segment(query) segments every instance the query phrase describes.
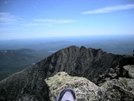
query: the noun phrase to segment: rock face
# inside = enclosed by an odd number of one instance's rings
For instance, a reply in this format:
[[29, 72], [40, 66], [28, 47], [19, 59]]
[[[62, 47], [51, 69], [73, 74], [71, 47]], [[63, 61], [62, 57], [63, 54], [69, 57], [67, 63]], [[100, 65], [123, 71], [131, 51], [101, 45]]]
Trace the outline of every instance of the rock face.
[[[122, 62], [119, 62], [123, 56], [113, 54], [104, 52], [102, 50], [98, 49], [94, 49], [82, 47], [80, 48], [75, 46], [71, 46], [67, 48], [66, 48], [55, 53], [41, 61], [34, 65], [30, 67], [5, 79], [0, 82], [0, 100], [7, 101], [49, 101], [50, 99], [48, 95], [49, 95], [49, 87], [45, 80], [45, 79], [53, 76], [59, 72], [63, 71], [67, 73], [71, 76], [85, 77], [87, 79], [99, 85], [103, 85], [108, 80], [119, 79], [121, 76], [122, 78], [126, 76], [129, 78], [132, 73], [130, 73], [122, 67], [124, 66], [123, 61], [126, 61], [125, 65], [127, 65], [127, 61], [126, 60], [122, 60]], [[132, 61], [133, 63], [133, 59], [132, 57]], [[111, 73], [110, 75], [109, 77], [109, 73]], [[104, 99], [103, 96], [102, 99]]]

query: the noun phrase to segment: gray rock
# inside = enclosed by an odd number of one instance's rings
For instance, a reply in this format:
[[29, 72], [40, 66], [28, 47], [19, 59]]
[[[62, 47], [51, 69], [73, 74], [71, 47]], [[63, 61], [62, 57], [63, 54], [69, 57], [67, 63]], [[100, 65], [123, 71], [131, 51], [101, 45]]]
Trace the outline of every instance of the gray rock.
[[101, 97], [101, 101], [133, 101], [134, 99], [134, 79], [120, 78], [119, 79], [119, 80], [116, 79], [105, 82], [105, 84], [104, 84], [99, 88], [102, 90], [100, 90], [103, 94]]
[[123, 67], [126, 71], [128, 71], [129, 76], [133, 78], [134, 78], [134, 65], [127, 65]]
[[50, 92], [49, 94], [51, 101], [54, 101], [56, 98], [58, 94], [59, 93], [65, 88], [73, 88], [75, 90], [77, 98], [77, 101], [94, 101], [91, 99], [93, 99], [97, 101], [97, 94], [96, 96], [97, 92], [98, 86], [93, 83], [85, 78], [81, 77], [75, 77], [77, 76], [72, 77], [67, 74], [68, 73], [62, 72], [60, 72], [58, 73], [52, 77], [45, 79], [45, 80], [49, 87]]
[[77, 97], [77, 101], [133, 101], [134, 99], [134, 79], [121, 78], [117, 79], [119, 80], [115, 79], [107, 81], [100, 87], [95, 84], [89, 80], [85, 78], [82, 77], [70, 76], [66, 73], [64, 72], [60, 72], [58, 73], [52, 77], [50, 77], [46, 79], [45, 80], [49, 87], [50, 92], [49, 93], [49, 94], [51, 101], [54, 101], [59, 93], [65, 88], [73, 88], [75, 90]]

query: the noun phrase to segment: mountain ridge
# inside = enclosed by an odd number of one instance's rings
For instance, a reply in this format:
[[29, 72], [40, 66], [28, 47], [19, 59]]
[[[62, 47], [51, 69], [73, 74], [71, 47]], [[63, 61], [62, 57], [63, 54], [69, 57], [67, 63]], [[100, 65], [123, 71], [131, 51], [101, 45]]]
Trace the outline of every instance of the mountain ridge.
[[49, 96], [46, 95], [49, 93], [49, 88], [45, 81], [44, 80], [49, 77], [54, 75], [59, 72], [63, 71], [73, 76], [84, 77], [92, 81], [97, 81], [101, 73], [102, 74], [107, 74], [110, 68], [114, 68], [119, 65], [118, 63], [120, 59], [124, 56], [118, 55], [116, 55], [109, 53], [104, 52], [100, 49], [85, 48], [84, 46], [80, 47], [80, 48], [75, 46], [71, 46], [64, 49], [60, 50], [46, 58], [34, 65], [27, 68], [22, 71], [15, 74], [5, 79], [0, 82], [0, 99], [4, 101], [4, 100], [13, 101], [11, 100], [18, 101], [16, 100], [25, 101], [49, 101]]

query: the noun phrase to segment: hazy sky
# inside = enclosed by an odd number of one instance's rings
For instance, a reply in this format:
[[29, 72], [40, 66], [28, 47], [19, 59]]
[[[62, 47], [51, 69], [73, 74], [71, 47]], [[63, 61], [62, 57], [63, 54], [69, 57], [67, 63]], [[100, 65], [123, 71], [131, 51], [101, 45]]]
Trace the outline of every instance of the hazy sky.
[[134, 0], [0, 0], [0, 39], [8, 39], [29, 38], [47, 37], [64, 36], [77, 36], [92, 35], [96, 35], [127, 34], [134, 34]]

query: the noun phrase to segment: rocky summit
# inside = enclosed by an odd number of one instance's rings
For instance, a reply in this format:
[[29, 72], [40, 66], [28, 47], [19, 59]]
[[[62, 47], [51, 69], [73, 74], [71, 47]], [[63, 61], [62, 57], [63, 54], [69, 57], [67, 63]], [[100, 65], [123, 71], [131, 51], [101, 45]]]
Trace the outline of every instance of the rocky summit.
[[[77, 95], [79, 101], [132, 101], [134, 100], [133, 95], [134, 91], [133, 89], [134, 81], [133, 77], [134, 63], [134, 57], [132, 56], [127, 56], [117, 55], [109, 53], [104, 52], [100, 49], [85, 48], [84, 46], [80, 47], [80, 48], [76, 46], [71, 46], [64, 49], [58, 51], [50, 56], [46, 58], [34, 65], [29, 67], [24, 70], [14, 74], [5, 79], [0, 82], [0, 101], [53, 101], [56, 96], [62, 88], [67, 87], [66, 85], [71, 85], [70, 87], [74, 88], [78, 92]], [[53, 78], [57, 78], [54, 81]], [[68, 80], [69, 82], [65, 81]], [[61, 75], [63, 76], [58, 76]]]
[[134, 78], [128, 79], [129, 78], [124, 78], [120, 77], [119, 79], [114, 79], [106, 81], [102, 86], [98, 86], [89, 80], [85, 78], [81, 77], [77, 77], [73, 76], [74, 77], [69, 76], [67, 73], [63, 72], [60, 72], [55, 75], [56, 76], [50, 77], [46, 79], [45, 80], [49, 87], [49, 91], [50, 90], [49, 94], [51, 101], [54, 101], [56, 98], [58, 94], [62, 89], [67, 88], [72, 88], [74, 89], [76, 93], [77, 101], [133, 101], [134, 99]]

